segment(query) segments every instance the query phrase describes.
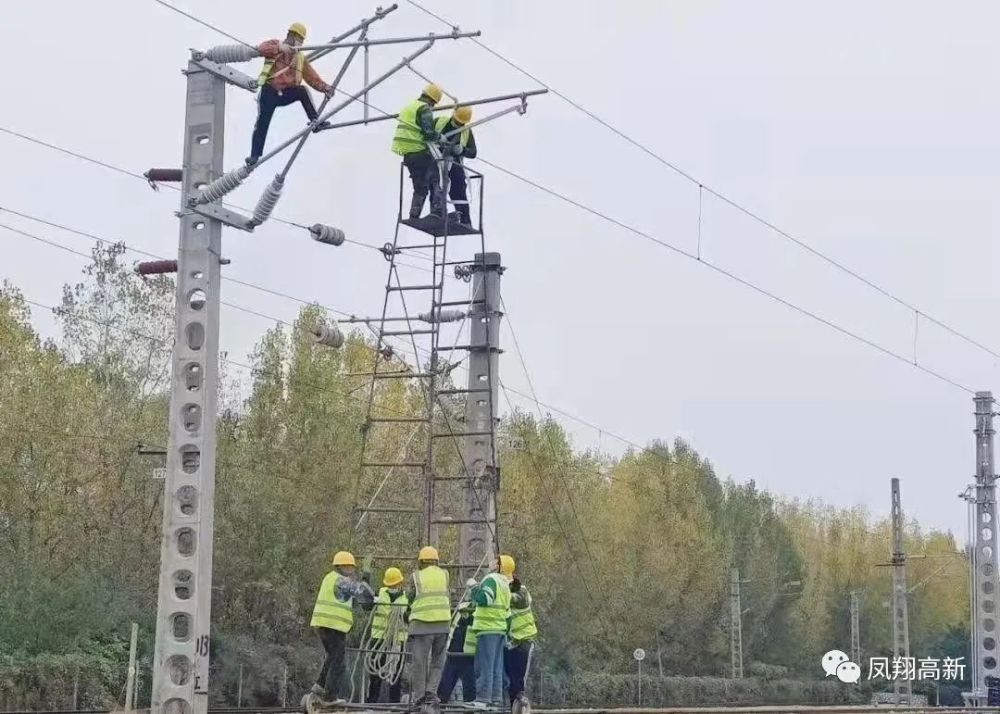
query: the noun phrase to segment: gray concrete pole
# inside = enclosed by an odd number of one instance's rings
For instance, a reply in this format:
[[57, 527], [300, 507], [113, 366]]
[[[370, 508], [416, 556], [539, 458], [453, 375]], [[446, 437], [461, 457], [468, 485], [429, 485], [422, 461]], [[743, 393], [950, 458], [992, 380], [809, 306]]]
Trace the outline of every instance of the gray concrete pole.
[[126, 691], [125, 710], [126, 714], [131, 714], [133, 710], [134, 706], [136, 667], [136, 654], [138, 631], [138, 623], [132, 623], [131, 629], [128, 670], [127, 668]]
[[851, 591], [850, 596], [850, 620], [851, 642], [851, 661], [861, 666], [861, 653], [859, 623], [859, 599], [856, 591]]
[[[892, 599], [893, 617], [893, 647], [894, 661], [910, 657], [908, 623], [907, 589], [906, 582], [905, 553], [903, 547], [903, 527], [904, 519], [901, 503], [899, 478], [891, 478], [892, 551], [891, 558], [893, 582]], [[912, 701], [912, 680], [908, 677], [895, 677], [893, 681], [894, 700], [896, 705], [905, 704], [909, 706]]]
[[473, 264], [473, 303], [470, 307], [470, 343], [465, 418], [466, 430], [476, 435], [464, 437], [463, 457], [468, 478], [464, 485], [465, 523], [460, 526], [459, 563], [463, 564], [462, 581], [474, 574], [475, 565], [486, 559], [486, 568], [490, 567], [498, 552], [497, 531], [497, 493], [499, 482], [496, 460], [495, 438], [500, 320], [500, 277], [503, 270], [499, 253], [476, 254]]
[[739, 570], [733, 567], [731, 574], [730, 604], [731, 608], [730, 636], [731, 642], [731, 678], [736, 679], [743, 679], [742, 622], [742, 613]]
[[176, 315], [162, 529], [161, 553], [151, 705], [152, 714], [205, 714], [208, 702], [213, 543], [220, 293], [221, 221], [189, 211], [189, 201], [201, 193], [195, 186], [209, 183], [223, 174], [225, 81], [190, 62], [187, 71], [187, 83], [176, 300]]
[[979, 699], [979, 705], [986, 705], [986, 677], [997, 677], [997, 593], [1000, 588], [998, 573], [995, 472], [994, 455], [993, 400], [992, 392], [984, 391], [975, 394], [976, 481], [975, 485], [974, 518], [970, 539], [973, 545], [971, 558], [973, 618], [971, 651], [972, 655], [972, 694]]

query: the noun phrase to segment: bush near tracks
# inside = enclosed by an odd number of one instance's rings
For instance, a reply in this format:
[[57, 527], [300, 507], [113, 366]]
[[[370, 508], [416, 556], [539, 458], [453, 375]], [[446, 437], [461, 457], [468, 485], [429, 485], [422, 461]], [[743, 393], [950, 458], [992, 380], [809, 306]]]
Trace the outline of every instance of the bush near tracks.
[[73, 709], [74, 687], [78, 686], [76, 700], [78, 709], [114, 709], [115, 699], [113, 692], [121, 691], [126, 667], [119, 653], [108, 653], [109, 656], [88, 653], [58, 655], [42, 654], [27, 656], [20, 654], [0, 655], [0, 710]]
[[[642, 707], [664, 707], [708, 705], [749, 706], [792, 704], [829, 705], [863, 704], [868, 701], [870, 694], [866, 687], [825, 681], [743, 679], [739, 680], [705, 677], [669, 677], [643, 676], [642, 681]], [[597, 673], [581, 673], [569, 675], [545, 675], [543, 682], [535, 682], [532, 698], [537, 705], [547, 707], [599, 707], [636, 705], [639, 701], [637, 676]]]

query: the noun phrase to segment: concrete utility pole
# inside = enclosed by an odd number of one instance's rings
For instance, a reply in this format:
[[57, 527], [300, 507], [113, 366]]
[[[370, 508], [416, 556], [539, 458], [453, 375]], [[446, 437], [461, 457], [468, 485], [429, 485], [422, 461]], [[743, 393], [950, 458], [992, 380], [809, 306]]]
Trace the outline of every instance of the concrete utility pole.
[[153, 714], [206, 714], [208, 699], [214, 508], [222, 221], [192, 210], [188, 201], [200, 195], [200, 188], [222, 174], [226, 80], [192, 61], [188, 63], [177, 278], [175, 343], [173, 352], [157, 618], [151, 707]]
[[500, 277], [503, 271], [500, 253], [477, 253], [471, 266], [473, 273], [473, 303], [470, 308], [470, 331], [468, 381], [464, 426], [471, 435], [465, 437], [462, 452], [467, 480], [464, 486], [464, 522], [460, 527], [459, 562], [462, 566], [462, 582], [475, 574], [476, 565], [485, 560], [487, 568], [498, 555], [497, 495], [499, 482], [494, 439], [496, 416], [500, 320]]
[[850, 596], [850, 620], [851, 648], [850, 655], [851, 661], [861, 665], [861, 654], [859, 624], [859, 601], [857, 591], [851, 591]]
[[740, 588], [741, 582], [738, 568], [731, 568], [730, 604], [731, 608], [730, 634], [731, 646], [731, 678], [736, 679], [743, 679], [742, 617], [741, 594]]
[[134, 707], [136, 668], [136, 655], [138, 631], [138, 623], [132, 623], [131, 629], [128, 671], [127, 669], [125, 710], [126, 714], [131, 714]]
[[994, 458], [993, 397], [990, 391], [982, 391], [975, 394], [976, 478], [972, 506], [970, 576], [971, 622], [971, 655], [972, 697], [975, 704], [986, 705], [986, 677], [997, 677], [997, 594], [1000, 589], [998, 578], [995, 471]]
[[[893, 646], [894, 662], [905, 662], [910, 656], [909, 643], [906, 575], [905, 563], [906, 557], [903, 548], [903, 515], [898, 478], [891, 478], [892, 551], [891, 558], [893, 581], [892, 599], [893, 619]], [[894, 700], [896, 705], [905, 704], [909, 706], [912, 701], [912, 683], [910, 678], [900, 676], [893, 679]], [[904, 696], [906, 701], [900, 701]]]

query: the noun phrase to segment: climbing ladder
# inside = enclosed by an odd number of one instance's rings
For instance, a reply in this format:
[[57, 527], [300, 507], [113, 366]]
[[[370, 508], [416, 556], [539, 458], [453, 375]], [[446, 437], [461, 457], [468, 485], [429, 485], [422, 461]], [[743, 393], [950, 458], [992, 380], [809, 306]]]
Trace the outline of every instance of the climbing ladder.
[[[494, 272], [493, 290], [498, 296], [499, 256], [486, 253], [482, 224], [482, 174], [459, 164], [465, 173], [473, 205], [478, 208], [473, 227], [459, 223], [454, 212], [445, 220], [432, 216], [414, 220], [403, 217], [405, 175], [401, 165], [397, 220], [393, 240], [381, 249], [389, 265], [381, 317], [352, 320], [368, 324], [377, 341], [369, 379], [355, 511], [355, 542], [384, 566], [395, 565], [410, 570], [419, 546], [432, 543], [441, 549], [442, 566], [454, 569], [452, 583], [458, 586], [479, 570], [486, 558], [464, 563], [470, 533], [487, 530], [491, 544], [496, 542], [496, 470], [495, 367], [499, 312], [488, 303], [486, 271]], [[465, 387], [453, 384], [450, 374], [467, 358], [472, 362], [485, 356]], [[409, 259], [429, 262], [430, 279], [403, 279]], [[450, 158], [439, 158], [446, 207], [456, 205], [447, 198]], [[411, 353], [412, 365], [399, 358], [401, 342]], [[471, 283], [472, 289], [459, 296], [452, 286]], [[482, 508], [466, 508], [471, 496]]]

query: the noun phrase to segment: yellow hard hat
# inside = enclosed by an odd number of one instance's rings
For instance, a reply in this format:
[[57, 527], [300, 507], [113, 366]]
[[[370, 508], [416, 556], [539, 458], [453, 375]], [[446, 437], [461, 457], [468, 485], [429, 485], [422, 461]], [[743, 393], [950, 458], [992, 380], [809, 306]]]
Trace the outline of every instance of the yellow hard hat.
[[504, 554], [499, 556], [500, 573], [506, 576], [512, 576], [515, 570], [515, 560], [509, 555]]
[[386, 568], [383, 578], [383, 585], [387, 587], [393, 587], [403, 582], [404, 578], [400, 569], [395, 567]]
[[356, 564], [353, 554], [347, 551], [338, 551], [333, 558], [333, 566], [355, 566]]
[[420, 549], [418, 556], [418, 561], [439, 561], [439, 555], [437, 549], [432, 546], [425, 546]]
[[456, 124], [461, 125], [468, 124], [472, 118], [472, 108], [467, 106], [461, 106], [456, 108], [453, 114], [453, 119]]
[[288, 32], [295, 33], [305, 41], [307, 34], [307, 28], [303, 23], [299, 22], [295, 22], [288, 28]]
[[443, 94], [441, 87], [434, 83], [429, 83], [423, 91], [423, 94], [432, 99], [435, 104], [441, 101]]

